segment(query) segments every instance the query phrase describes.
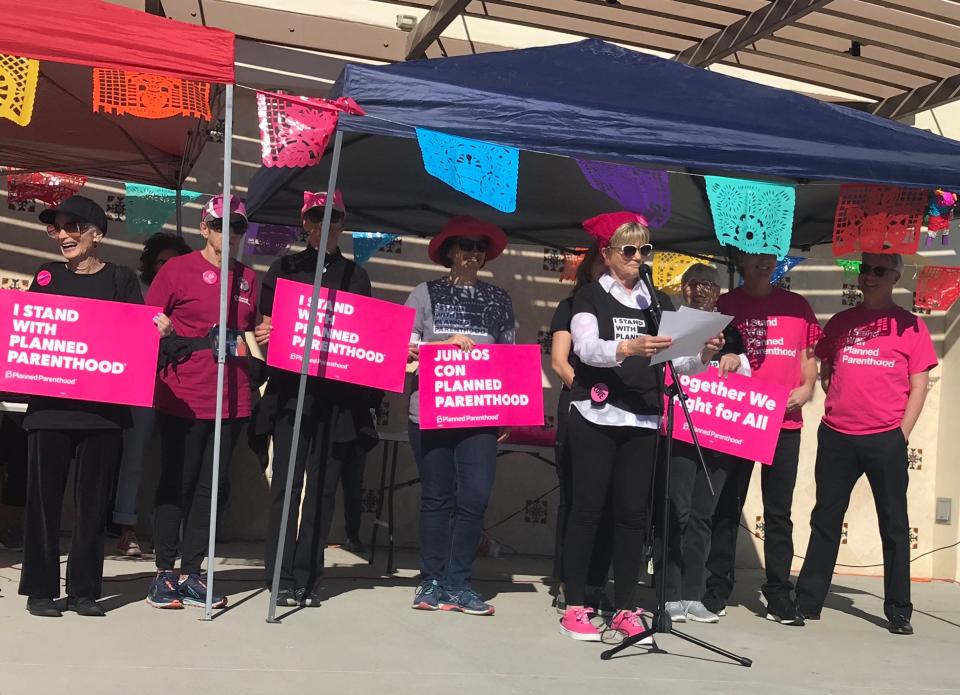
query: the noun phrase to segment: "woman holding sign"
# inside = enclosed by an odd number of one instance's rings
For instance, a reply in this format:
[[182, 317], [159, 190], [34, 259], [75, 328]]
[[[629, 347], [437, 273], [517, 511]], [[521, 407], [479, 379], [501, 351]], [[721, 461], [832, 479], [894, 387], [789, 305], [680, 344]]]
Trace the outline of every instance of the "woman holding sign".
[[[283, 557], [281, 561], [277, 606], [320, 606], [318, 582], [323, 572], [324, 544], [333, 512], [323, 504], [325, 477], [333, 477], [347, 466], [358, 465], [357, 450], [370, 450], [377, 441], [370, 410], [379, 399], [379, 391], [343, 382], [310, 376], [303, 403], [302, 423], [293, 474], [292, 499], [303, 503], [291, 505], [287, 521]], [[273, 474], [271, 482], [271, 507], [264, 558], [268, 582], [273, 575], [282, 519], [300, 377], [297, 373], [271, 368], [269, 382], [253, 423], [259, 433], [272, 433], [274, 443]], [[308, 246], [304, 251], [277, 259], [263, 279], [260, 308], [262, 319], [256, 330], [257, 341], [262, 345], [269, 343], [277, 282], [280, 278], [313, 286], [318, 257], [326, 193], [305, 192], [301, 215]], [[344, 227], [346, 212], [341, 192], [336, 190], [324, 259], [321, 287], [367, 296], [372, 294], [370, 278], [363, 268], [343, 256], [338, 246]]]
[[[489, 427], [434, 430], [419, 429], [418, 394], [415, 390], [410, 399], [409, 436], [421, 479], [420, 542], [422, 581], [414, 596], [413, 609], [458, 611], [473, 615], [492, 615], [495, 609], [470, 587], [472, 568], [496, 469], [497, 429]], [[490, 223], [464, 216], [451, 219], [429, 245], [429, 259], [450, 269], [449, 276], [417, 285], [405, 303], [417, 311], [410, 346], [411, 360], [416, 360], [420, 344], [434, 343], [455, 345], [468, 352], [477, 344], [515, 343], [515, 320], [511, 298], [503, 289], [477, 279], [479, 270], [502, 253], [507, 243], [504, 231]]]
[[[67, 568], [67, 609], [85, 616], [105, 616], [105, 610], [96, 602], [101, 594], [104, 535], [114, 477], [121, 458], [121, 431], [132, 424], [128, 406], [46, 397], [31, 397], [23, 425], [28, 432], [28, 477], [23, 565], [19, 593], [28, 597], [27, 610], [35, 616], [58, 617], [62, 614], [55, 601], [60, 592], [60, 517], [71, 461], [76, 460], [74, 491], [75, 517]], [[57, 242], [65, 262], [46, 263], [37, 271], [29, 291], [33, 292], [139, 304], [144, 303], [134, 271], [99, 259], [99, 246], [108, 226], [104, 210], [92, 200], [82, 196], [72, 196], [55, 209], [44, 210], [40, 216], [50, 238]], [[154, 319], [162, 336], [170, 330], [170, 323], [161, 314]]]
[[[216, 342], [219, 333], [220, 277], [225, 260], [221, 254], [223, 233], [230, 233], [239, 241], [248, 227], [244, 203], [232, 195], [225, 207], [222, 196], [215, 196], [203, 209], [199, 231], [207, 243], [202, 250], [169, 259], [157, 274], [147, 294], [147, 303], [161, 307], [172, 322], [175, 334], [168, 342], [176, 347], [159, 373], [155, 398], [158, 425], [161, 436], [161, 471], [155, 499], [153, 538], [155, 546], [157, 573], [148, 592], [147, 603], [156, 608], [204, 607], [206, 600], [206, 581], [200, 570], [207, 551], [212, 496], [217, 373]], [[250, 360], [243, 333], [254, 329], [256, 314], [256, 276], [250, 268], [234, 260], [228, 272], [227, 344], [223, 394], [220, 484], [227, 478], [231, 455], [243, 425], [251, 413]], [[226, 606], [226, 599], [213, 596], [213, 608]], [[178, 554], [181, 559], [180, 572], [174, 571]]]
[[[592, 611], [585, 607], [585, 586], [599, 521], [609, 495], [613, 513], [613, 566], [615, 585], [613, 629], [631, 637], [645, 630], [633, 596], [639, 576], [654, 463], [654, 449], [661, 419], [661, 367], [651, 367], [650, 358], [671, 345], [671, 338], [653, 334], [650, 291], [640, 277], [641, 263], [653, 251], [646, 220], [633, 212], [602, 214], [583, 223], [586, 230], [598, 241], [607, 270], [599, 280], [586, 286], [575, 296], [571, 329], [574, 351], [578, 358], [573, 386], [567, 438], [570, 448], [572, 480], [572, 506], [567, 527], [564, 556], [567, 608], [561, 621], [561, 633], [579, 641], [601, 641], [600, 631], [591, 623]], [[719, 336], [705, 345], [699, 356], [673, 361], [680, 372], [702, 371], [723, 344]], [[658, 292], [658, 300], [665, 311], [673, 308], [669, 299]]]
[[[725, 454], [702, 447], [705, 471], [692, 444], [674, 440], [670, 476], [670, 543], [666, 553], [666, 582], [664, 588], [667, 609], [673, 622], [691, 621], [709, 623], [719, 622], [719, 617], [707, 609], [701, 601], [706, 555], [710, 540], [713, 513], [731, 465], [751, 465]], [[685, 305], [698, 310], [714, 312], [721, 288], [719, 271], [712, 266], [698, 262], [686, 270], [681, 279], [682, 300]], [[723, 379], [730, 373], [751, 374], [749, 362], [746, 358], [741, 335], [733, 325], [724, 328], [724, 346], [714, 363]], [[707, 476], [716, 494], [711, 493]]]

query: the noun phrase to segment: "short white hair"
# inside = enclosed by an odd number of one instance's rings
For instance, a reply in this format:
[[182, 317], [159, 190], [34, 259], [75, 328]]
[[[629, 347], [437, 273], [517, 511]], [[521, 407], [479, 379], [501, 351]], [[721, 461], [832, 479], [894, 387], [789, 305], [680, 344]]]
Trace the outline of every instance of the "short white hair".
[[698, 279], [708, 280], [719, 286], [721, 285], [721, 279], [719, 271], [713, 266], [706, 263], [695, 263], [688, 268], [683, 274], [681, 278], [681, 285], [686, 284], [689, 280]]
[[864, 252], [861, 256], [861, 262], [868, 262], [868, 258], [886, 258], [891, 260], [894, 269], [902, 274], [904, 266], [903, 257], [899, 254], [894, 254], [874, 253]]

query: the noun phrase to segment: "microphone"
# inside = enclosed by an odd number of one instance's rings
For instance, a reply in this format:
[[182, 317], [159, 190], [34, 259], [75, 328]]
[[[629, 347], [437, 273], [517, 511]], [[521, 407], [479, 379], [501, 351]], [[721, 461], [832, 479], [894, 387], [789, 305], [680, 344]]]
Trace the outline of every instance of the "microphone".
[[653, 280], [651, 267], [645, 263], [641, 263], [639, 273], [640, 281], [644, 283], [650, 296], [650, 307], [655, 323], [655, 328], [659, 329], [659, 321], [662, 315], [662, 309]]

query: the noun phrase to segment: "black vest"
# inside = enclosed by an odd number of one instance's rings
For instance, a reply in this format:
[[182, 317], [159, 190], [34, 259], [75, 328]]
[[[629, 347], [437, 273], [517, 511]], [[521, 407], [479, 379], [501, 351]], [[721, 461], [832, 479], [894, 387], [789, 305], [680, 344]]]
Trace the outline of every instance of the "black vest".
[[[623, 410], [640, 415], [661, 415], [660, 385], [663, 377], [663, 366], [659, 365], [651, 367], [649, 358], [637, 356], [626, 357], [619, 367], [601, 368], [591, 366], [579, 361], [575, 368], [575, 378], [572, 390], [574, 401], [591, 400], [591, 391], [595, 386], [602, 385], [599, 390], [609, 393], [604, 402]], [[574, 314], [587, 312], [594, 314], [597, 318], [600, 339], [617, 341], [634, 338], [642, 334], [655, 335], [650, 311], [624, 306], [595, 282], [582, 288], [577, 294], [574, 304]], [[673, 308], [668, 298], [658, 292], [661, 305], [665, 310]]]

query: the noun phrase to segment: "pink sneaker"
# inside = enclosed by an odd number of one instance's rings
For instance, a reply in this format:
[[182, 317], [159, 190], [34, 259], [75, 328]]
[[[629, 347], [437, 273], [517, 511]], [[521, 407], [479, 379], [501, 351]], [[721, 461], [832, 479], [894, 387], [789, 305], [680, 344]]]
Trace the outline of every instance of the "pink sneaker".
[[[632, 637], [643, 632], [647, 629], [640, 617], [644, 614], [643, 609], [638, 609], [634, 611], [624, 610], [618, 611], [611, 622], [611, 629], [619, 632], [626, 637]], [[638, 642], [639, 645], [653, 645], [653, 638], [651, 635]]]
[[593, 613], [591, 608], [568, 608], [560, 622], [560, 633], [575, 640], [582, 641], [601, 641], [601, 636], [599, 631], [591, 624], [590, 619]]

